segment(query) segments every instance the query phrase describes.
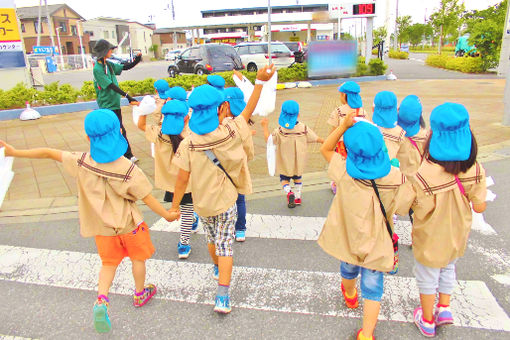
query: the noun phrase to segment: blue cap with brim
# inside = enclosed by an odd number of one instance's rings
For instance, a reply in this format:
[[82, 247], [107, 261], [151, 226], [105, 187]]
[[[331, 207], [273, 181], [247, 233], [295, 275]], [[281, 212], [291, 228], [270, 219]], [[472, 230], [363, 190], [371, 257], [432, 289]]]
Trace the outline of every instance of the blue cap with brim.
[[246, 102], [244, 100], [244, 95], [242, 91], [238, 88], [236, 87], [232, 87], [225, 89], [224, 93], [225, 95], [225, 99], [229, 104], [232, 115], [236, 117], [239, 116], [246, 106]]
[[420, 128], [420, 119], [422, 115], [422, 105], [419, 98], [414, 95], [409, 95], [403, 99], [400, 105], [398, 113], [398, 125], [403, 128], [406, 132], [406, 137], [411, 137], [415, 135], [419, 132]]
[[167, 99], [168, 97], [167, 91], [170, 89], [169, 85], [167, 81], [163, 79], [158, 79], [160, 80], [155, 81], [154, 86], [158, 94], [161, 99]]
[[196, 134], [203, 135], [212, 132], [219, 126], [218, 111], [218, 106], [221, 102], [223, 97], [213, 86], [205, 84], [207, 85], [202, 85], [194, 89], [188, 100], [188, 104], [193, 110], [189, 125], [191, 130]]
[[168, 90], [166, 93], [167, 96], [172, 99], [178, 100], [184, 103], [189, 110], [189, 106], [187, 102], [187, 93], [185, 89], [179, 86], [175, 86]]
[[207, 81], [209, 85], [213, 86], [215, 88], [220, 91], [223, 91], [225, 87], [225, 79], [222, 77], [218, 75], [208, 75], [207, 77]]
[[348, 81], [344, 83], [338, 88], [339, 92], [345, 93], [347, 98], [347, 102], [349, 106], [350, 107], [354, 109], [361, 108], [362, 106], [362, 100], [360, 94], [359, 96], [360, 90], [360, 86], [356, 83], [352, 81]]
[[372, 119], [374, 123], [380, 127], [388, 128], [392, 128], [396, 126], [397, 122], [397, 99], [396, 95], [392, 92], [388, 91], [381, 91], [375, 96], [374, 101], [374, 111]]
[[279, 118], [279, 125], [287, 129], [293, 129], [296, 124], [299, 111], [299, 105], [296, 101], [292, 100], [286, 100], [282, 105], [281, 112]]
[[352, 178], [359, 179], [369, 180], [381, 178], [389, 174], [391, 167], [389, 156], [384, 150], [385, 145], [382, 134], [376, 126], [366, 122], [359, 122], [355, 124], [344, 133], [344, 142], [347, 152], [346, 168], [347, 172]]
[[430, 155], [435, 159], [439, 161], [465, 161], [470, 157], [472, 144], [472, 137], [469, 122], [469, 115], [466, 109], [463, 105], [455, 103], [445, 103], [438, 106], [431, 112], [430, 121], [432, 133], [429, 150]]
[[128, 148], [128, 144], [126, 140], [122, 135], [120, 129], [120, 122], [114, 112], [108, 109], [99, 109], [91, 112], [85, 117], [84, 124], [85, 131], [90, 140], [90, 154], [93, 160], [99, 163], [109, 163], [118, 159], [124, 155]]
[[175, 99], [168, 102], [162, 107], [161, 112], [164, 116], [161, 129], [161, 133], [168, 135], [177, 135], [181, 133], [184, 127], [184, 119], [188, 113], [188, 106], [183, 102]]

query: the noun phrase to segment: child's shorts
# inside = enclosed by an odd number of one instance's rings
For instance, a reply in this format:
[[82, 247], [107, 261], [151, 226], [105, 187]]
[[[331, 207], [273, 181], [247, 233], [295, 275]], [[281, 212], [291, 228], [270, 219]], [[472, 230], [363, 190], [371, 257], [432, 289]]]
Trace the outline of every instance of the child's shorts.
[[295, 181], [297, 180], [301, 180], [302, 176], [295, 175], [291, 177], [284, 175], [280, 174], [280, 180], [281, 182], [284, 181], [290, 182], [291, 179]]
[[127, 234], [112, 236], [96, 236], [95, 239], [97, 249], [103, 265], [108, 266], [117, 266], [127, 256], [132, 260], [144, 261], [150, 258], [154, 254], [155, 250], [150, 238], [149, 229], [146, 223], [142, 222], [135, 230]]
[[215, 216], [205, 217], [199, 216], [201, 225], [202, 225], [207, 236], [207, 242], [210, 244], [214, 244], [216, 249], [215, 252], [217, 256], [233, 256], [232, 246], [235, 234], [235, 226], [237, 218], [237, 206], [235, 204], [225, 212]]

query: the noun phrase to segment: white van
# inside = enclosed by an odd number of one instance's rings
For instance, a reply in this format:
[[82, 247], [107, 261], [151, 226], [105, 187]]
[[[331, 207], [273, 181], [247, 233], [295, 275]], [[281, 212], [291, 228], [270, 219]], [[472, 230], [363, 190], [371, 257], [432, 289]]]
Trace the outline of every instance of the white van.
[[[240, 57], [248, 72], [255, 72], [268, 64], [268, 42], [255, 42], [253, 43], [242, 43], [235, 46], [234, 47]], [[286, 45], [280, 42], [271, 42], [271, 55], [272, 61], [277, 69], [291, 66], [295, 61], [294, 55]]]

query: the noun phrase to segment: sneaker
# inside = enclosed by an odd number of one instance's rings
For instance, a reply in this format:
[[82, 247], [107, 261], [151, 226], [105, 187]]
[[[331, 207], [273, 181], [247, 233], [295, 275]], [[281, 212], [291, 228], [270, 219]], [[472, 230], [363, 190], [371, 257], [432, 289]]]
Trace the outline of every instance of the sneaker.
[[330, 186], [333, 194], [336, 194], [337, 189], [336, 184], [334, 181], [331, 181]]
[[131, 162], [133, 163], [137, 163], [139, 160], [134, 156], [133, 155], [130, 159]]
[[179, 259], [184, 259], [188, 258], [191, 251], [191, 249], [190, 245], [184, 245], [179, 242], [178, 245], [178, 255]]
[[358, 295], [357, 289], [356, 288], [355, 296], [352, 298], [347, 297], [343, 283], [341, 285], [341, 290], [346, 304], [348, 308], [354, 309], [358, 307], [359, 306]]
[[109, 302], [101, 295], [96, 301], [93, 308], [94, 327], [98, 333], [105, 333], [111, 331], [111, 323], [109, 319], [108, 310]]
[[198, 227], [199, 219], [198, 215], [195, 211], [194, 213], [194, 217], [192, 227], [192, 232], [196, 232], [198, 231]]
[[219, 269], [218, 265], [214, 265], [213, 274], [213, 279], [218, 281], [219, 279]]
[[133, 297], [133, 305], [136, 307], [140, 307], [144, 305], [155, 295], [157, 290], [155, 285], [151, 284], [149, 284], [144, 287], [144, 291], [143, 294], [139, 295], [134, 294]]
[[434, 319], [435, 319], [436, 326], [448, 325], [453, 324], [453, 317], [449, 306], [446, 307], [442, 306], [437, 306]]
[[295, 196], [293, 192], [291, 191], [287, 194], [288, 208], [294, 208], [296, 206], [295, 201]]
[[427, 337], [434, 337], [436, 333], [435, 328], [435, 324], [434, 322], [430, 323], [423, 320], [423, 314], [422, 307], [417, 307], [414, 311], [413, 316], [415, 325], [417, 326], [422, 335], [426, 336]]
[[235, 240], [238, 242], [244, 242], [245, 240], [245, 231], [243, 230], [239, 230], [235, 232]]
[[301, 205], [301, 198], [295, 198], [295, 204], [297, 205]]
[[356, 340], [366, 339], [375, 340], [375, 337], [373, 335], [369, 338], [368, 338], [365, 336], [361, 334], [362, 330], [361, 328], [357, 333]]
[[231, 312], [230, 299], [228, 295], [224, 295], [226, 296], [216, 296], [215, 303], [214, 311], [218, 313], [225, 314], [227, 314]]

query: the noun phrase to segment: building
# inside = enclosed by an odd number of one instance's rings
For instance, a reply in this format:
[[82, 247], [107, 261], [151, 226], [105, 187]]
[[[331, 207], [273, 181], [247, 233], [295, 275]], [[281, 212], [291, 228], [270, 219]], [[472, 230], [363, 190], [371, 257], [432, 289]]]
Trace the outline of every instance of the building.
[[170, 29], [164, 28], [154, 30], [153, 39], [153, 44], [157, 45], [159, 46], [160, 56], [164, 56], [168, 51], [176, 49], [182, 49], [187, 47], [186, 33], [182, 31], [177, 31]]
[[118, 45], [117, 54], [128, 54], [131, 49], [135, 51], [141, 51], [143, 56], [153, 57], [154, 53], [151, 52], [152, 40], [154, 32], [153, 28], [139, 23], [123, 19], [106, 17], [94, 18], [83, 23], [84, 31], [90, 38], [90, 45], [92, 48], [99, 39], [104, 39], [115, 45]]
[[[48, 10], [50, 18], [49, 24], [46, 15], [46, 10], [42, 6], [41, 19], [40, 46], [52, 46], [52, 38], [53, 36], [54, 45], [58, 47], [57, 30], [61, 43], [60, 50], [65, 54], [81, 54], [79, 34], [81, 34], [84, 51], [86, 53], [90, 53], [88, 36], [83, 34], [83, 25], [84, 18], [66, 4], [48, 5]], [[21, 7], [16, 9], [20, 22], [22, 35], [24, 42], [26, 53], [29, 54], [33, 52], [33, 46], [37, 46], [39, 6]]]

